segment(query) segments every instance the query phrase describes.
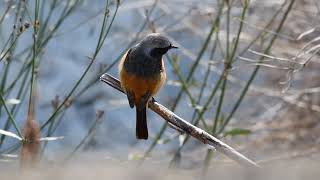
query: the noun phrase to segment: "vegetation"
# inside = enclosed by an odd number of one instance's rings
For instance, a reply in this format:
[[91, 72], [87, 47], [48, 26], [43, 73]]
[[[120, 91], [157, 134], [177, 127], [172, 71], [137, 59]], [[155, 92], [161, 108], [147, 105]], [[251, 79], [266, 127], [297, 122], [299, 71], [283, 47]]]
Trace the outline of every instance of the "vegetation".
[[[320, 93], [318, 89], [310, 89], [304, 84], [295, 80], [296, 75], [306, 69], [308, 64], [316, 63], [315, 68], [319, 66], [313, 59], [318, 56], [320, 48], [317, 32], [318, 26], [312, 22], [309, 29], [295, 29], [292, 34], [290, 30], [297, 13], [302, 20], [305, 15], [299, 9], [301, 3], [294, 0], [288, 0], [270, 5], [272, 10], [266, 12], [260, 9], [268, 6], [268, 2], [258, 2], [230, 0], [201, 1], [186, 0], [182, 10], [170, 8], [168, 4], [175, 6], [178, 1], [140, 1], [136, 3], [130, 1], [108, 0], [93, 3], [85, 0], [53, 0], [49, 1], [33, 0], [10, 0], [0, 2], [0, 147], [0, 154], [10, 154], [21, 150], [20, 159], [23, 166], [35, 165], [48, 149], [47, 142], [62, 139], [63, 134], [56, 134], [68, 119], [71, 109], [81, 110], [74, 106], [87, 94], [94, 94], [99, 84], [99, 77], [104, 73], [116, 74], [118, 61], [126, 50], [150, 32], [159, 32], [169, 37], [179, 46], [179, 51], [164, 57], [167, 59], [168, 83], [163, 92], [169, 92], [166, 97], [156, 98], [173, 112], [217, 138], [237, 143], [237, 137], [247, 137], [256, 130], [252, 127], [241, 124], [239, 119], [250, 119], [243, 111], [250, 112], [258, 102], [267, 99], [277, 99], [280, 107], [268, 116], [271, 119], [280, 113], [280, 109], [286, 109], [283, 102], [299, 108], [311, 110], [314, 114], [320, 112], [319, 106], [303, 99], [304, 95]], [[62, 40], [69, 33], [75, 33], [82, 28], [87, 28], [89, 32], [98, 31], [90, 34], [90, 43], [82, 46], [91, 48], [91, 54], [86, 54], [85, 66], [70, 68], [77, 71], [77, 78], [64, 83], [72, 84], [71, 88], [55, 94], [50, 93], [51, 102], [43, 102], [41, 92], [45, 90], [44, 86], [50, 87], [50, 78], [55, 78], [55, 71], [49, 78], [40, 72], [48, 63], [48, 52], [58, 40]], [[151, 156], [158, 145], [172, 147], [174, 150], [167, 162], [169, 166], [180, 167], [183, 163], [183, 150], [192, 155], [194, 149], [202, 146], [193, 141], [188, 135], [175, 131], [167, 135], [168, 123], [164, 122], [147, 144], [147, 150], [137, 159], [144, 160]], [[101, 84], [108, 101], [100, 110], [91, 102], [86, 104], [85, 108], [97, 112], [92, 122], [86, 123], [86, 135], [75, 140], [78, 144], [65, 154], [64, 162], [69, 160], [80, 150], [92, 141], [98, 127], [102, 125], [104, 111], [112, 113], [109, 101], [113, 101], [107, 93], [114, 91]], [[213, 158], [220, 159], [212, 149], [208, 149], [201, 158], [203, 172], [207, 173]], [[123, 21], [124, 15], [129, 9], [140, 15], [138, 19], [139, 25], [131, 23], [138, 28], [125, 29], [127, 21], [134, 21], [135, 15]], [[256, 85], [265, 82], [275, 83], [273, 77], [280, 79], [280, 90], [271, 85], [266, 88]], [[306, 9], [314, 3], [316, 15], [320, 12], [319, 3], [307, 1]], [[42, 109], [42, 104], [51, 104], [52, 113]], [[251, 90], [262, 95], [249, 96], [250, 101], [244, 101]], [[302, 90], [298, 92], [290, 89], [294, 83]], [[75, 22], [81, 12], [86, 17]], [[185, 147], [189, 144], [194, 148], [190, 151]], [[79, 56], [77, 52], [72, 58], [76, 60]], [[92, 30], [91, 22], [97, 22]], [[260, 114], [269, 109], [260, 109]], [[104, 137], [109, 137], [109, 132], [105, 132]], [[46, 83], [40, 84], [41, 77]], [[91, 7], [92, 14], [86, 12]], [[273, 103], [260, 103], [266, 106]], [[14, 143], [10, 137], [19, 141]], [[40, 147], [40, 140], [45, 142]], [[133, 134], [129, 131], [121, 133]], [[120, 16], [123, 22], [117, 19]], [[269, 74], [274, 76], [268, 79]], [[257, 78], [263, 70], [261, 77]]]

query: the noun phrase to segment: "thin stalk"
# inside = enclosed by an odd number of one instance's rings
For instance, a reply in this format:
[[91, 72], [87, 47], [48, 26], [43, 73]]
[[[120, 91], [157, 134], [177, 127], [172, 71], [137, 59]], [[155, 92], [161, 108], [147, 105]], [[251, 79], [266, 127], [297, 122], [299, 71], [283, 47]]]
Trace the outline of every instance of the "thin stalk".
[[[218, 105], [216, 109], [216, 112], [214, 120], [213, 127], [211, 131], [211, 134], [214, 134], [216, 130], [219, 119], [222, 106], [224, 100], [225, 91], [226, 87], [227, 79], [228, 70], [224, 69], [226, 70], [223, 73], [223, 80], [221, 90], [221, 92]], [[210, 165], [210, 161], [212, 156], [213, 151], [210, 149], [208, 149], [205, 157], [204, 166], [204, 173], [206, 172], [209, 165]]]
[[[225, 67], [224, 71], [226, 74], [226, 78], [225, 78], [222, 86], [222, 90], [218, 106], [217, 107], [216, 114], [214, 122], [214, 125], [212, 130], [212, 134], [214, 135], [218, 134], [216, 133], [217, 129], [217, 125], [219, 120], [223, 99], [224, 94], [226, 87], [227, 81], [228, 69], [225, 69], [232, 66], [231, 64], [235, 61], [234, 58], [239, 42], [239, 41], [243, 26], [243, 21], [245, 18], [246, 13], [250, 2], [251, 1], [247, 0], [244, 3], [244, 5], [241, 16], [241, 20], [240, 22], [238, 31], [235, 43], [231, 53], [230, 59], [229, 60], [228, 58], [226, 63], [230, 63], [230, 65], [226, 64], [225, 63]], [[210, 161], [212, 157], [213, 151], [210, 149], [208, 149], [205, 157], [204, 166], [203, 172], [206, 173], [208, 168], [210, 164]], [[223, 131], [225, 126], [227, 125], [229, 121], [224, 121], [226, 122], [223, 128], [223, 130], [221, 127], [219, 131]]]
[[[27, 80], [28, 76], [25, 76], [22, 82], [17, 95], [16, 98], [17, 99], [19, 99], [22, 103], [25, 98], [28, 90], [28, 88], [25, 88], [26, 84], [27, 84]], [[10, 111], [11, 114], [13, 114], [14, 119], [16, 115], [21, 106], [21, 104], [17, 104], [19, 105], [13, 105]], [[10, 117], [8, 115], [8, 117], [3, 128], [1, 129], [8, 131], [11, 125]], [[7, 136], [2, 135], [0, 139], [0, 149], [4, 141]]]
[[5, 17], [8, 13], [11, 8], [12, 3], [13, 5], [13, 0], [9, 1], [11, 2], [8, 2], [8, 5], [3, 14], [0, 18], [0, 25], [1, 25]]
[[[4, 91], [5, 86], [7, 79], [9, 70], [11, 63], [9, 62], [5, 67], [5, 69], [2, 76], [0, 88], [0, 92], [3, 94], [5, 94]], [[0, 106], [0, 115], [1, 113], [1, 104]]]
[[[47, 137], [51, 137], [56, 130], [57, 128], [61, 122], [63, 117], [64, 116], [66, 111], [63, 111], [60, 115], [58, 119], [57, 119], [55, 124], [55, 121], [51, 121], [50, 126], [49, 124], [48, 130], [46, 136]], [[44, 153], [47, 146], [48, 142], [45, 142], [43, 145], [41, 153], [40, 157], [41, 156], [44, 154]]]
[[[95, 52], [89, 64], [80, 78], [77, 82], [64, 100], [59, 106], [57, 109], [49, 118], [41, 127], [41, 130], [47, 126], [50, 122], [54, 120], [56, 116], [60, 111], [63, 107], [66, 102], [70, 99], [72, 95], [78, 87], [81, 82], [88, 72], [92, 65], [95, 61], [96, 58], [99, 53], [102, 46], [109, 32], [114, 21], [114, 19], [118, 11], [119, 6], [117, 5], [116, 9], [114, 13], [111, 21], [106, 31], [105, 29], [106, 23], [108, 19], [108, 14], [106, 13], [104, 15], [103, 21], [98, 41]], [[105, 11], [107, 12], [109, 5], [109, 4], [108, 0], [107, 0], [107, 4], [105, 8]]]
[[[220, 95], [218, 104], [216, 108], [216, 112], [213, 125], [211, 132], [213, 134], [215, 133], [217, 126], [221, 111], [224, 99], [226, 87], [227, 81], [227, 74], [224, 74], [224, 76], [221, 88], [221, 93]], [[225, 71], [224, 73], [226, 73]]]
[[[133, 39], [121, 53], [119, 53], [119, 56], [114, 59], [107, 67], [102, 70], [103, 73], [106, 73], [114, 67], [126, 52], [135, 42], [139, 39], [140, 35], [143, 31], [147, 25], [149, 21], [149, 16], [151, 15], [155, 8], [158, 1], [159, 0], [155, 0], [149, 11], [148, 11], [146, 19], [142, 25], [139, 30], [135, 35]], [[90, 81], [87, 84], [83, 89], [79, 91], [79, 93], [74, 97], [79, 97], [84, 93], [91, 87], [96, 83], [100, 81], [99, 80], [100, 74], [98, 74]]]
[[245, 0], [244, 2], [244, 6], [241, 14], [239, 27], [236, 38], [233, 49], [232, 50], [230, 58], [231, 61], [234, 61], [234, 59], [236, 52], [238, 49], [239, 42], [243, 27], [245, 18], [246, 13], [250, 3], [250, 0]]
[[65, 113], [67, 112], [65, 111], [63, 111], [60, 115], [60, 116], [55, 124], [55, 126], [53, 127], [51, 132], [47, 134], [47, 137], [53, 136], [52, 135], [56, 130], [60, 124], [63, 118]]
[[[186, 79], [186, 83], [190, 83], [189, 82], [191, 79], [195, 70], [199, 63], [211, 39], [212, 35], [216, 28], [219, 22], [219, 16], [221, 15], [222, 9], [223, 6], [220, 6], [219, 9], [218, 13], [213, 23], [204, 43], [200, 50], [196, 59], [191, 68], [191, 69], [188, 74]], [[143, 159], [142, 157], [142, 161], [148, 156], [155, 147], [157, 144], [157, 143], [161, 137], [167, 127], [167, 122], [165, 122], [162, 126], [160, 130], [154, 140], [145, 153]], [[182, 96], [183, 92], [183, 88], [181, 87], [176, 98], [174, 103], [171, 109], [173, 111], [175, 110]]]
[[229, 50], [230, 46], [229, 44], [231, 43], [229, 42], [230, 40], [230, 16], [232, 5], [231, 7], [230, 1], [225, 1], [227, 5], [227, 18], [226, 22], [227, 20], [226, 25], [226, 57], [225, 61], [227, 61], [228, 63], [230, 54]]
[[0, 53], [2, 59], [2, 54], [5, 54], [2, 52], [4, 52], [6, 48], [9, 44], [11, 42], [10, 39], [11, 41], [14, 37], [15, 33], [15, 29], [14, 27], [10, 35], [6, 41], [5, 42]]
[[[42, 28], [41, 28], [38, 35], [39, 37], [39, 39], [42, 39], [44, 37], [46, 30], [46, 26], [47, 28], [51, 18], [56, 6], [56, 2], [58, 1], [54, 0], [51, 5], [50, 8], [50, 9], [47, 16], [46, 17], [42, 26], [44, 27]], [[42, 16], [44, 15], [40, 16], [40, 17], [44, 17]], [[43, 10], [42, 14], [44, 12]], [[44, 2], [43, 4], [45, 4]], [[42, 9], [44, 9], [43, 7]]]
[[17, 41], [22, 33], [18, 33], [14, 38], [8, 49], [7, 49], [5, 52], [3, 48], [3, 50], [0, 54], [1, 55], [2, 55], [0, 58], [0, 62], [8, 55], [15, 46], [17, 42]]
[[39, 20], [38, 21], [38, 16], [40, 8], [40, 4], [39, 0], [36, 0], [35, 3], [35, 9], [34, 20], [35, 24], [33, 27], [33, 54], [31, 62], [32, 63], [31, 70], [30, 88], [28, 111], [28, 116], [34, 117], [33, 116], [33, 108], [32, 108], [35, 103], [33, 97], [34, 99], [33, 93], [34, 95], [34, 91], [35, 75], [35, 70], [36, 62], [35, 64], [36, 59], [37, 41], [38, 28], [40, 28], [36, 25]]
[[[77, 0], [68, 10], [64, 10], [54, 27], [50, 32], [50, 34], [40, 43], [40, 40], [39, 43], [40, 45], [38, 45], [37, 54], [41, 53], [41, 52], [44, 47], [49, 41], [53, 36], [53, 35], [58, 29], [63, 22], [75, 9], [75, 7], [79, 5], [82, 1], [83, 0]], [[6, 91], [10, 91], [14, 86], [17, 81], [24, 76], [18, 75], [15, 79], [15, 80], [6, 90]], [[31, 67], [31, 62], [29, 61], [30, 62], [25, 64], [27, 65], [23, 67], [20, 72], [24, 72]], [[20, 146], [17, 144], [10, 147], [13, 147], [8, 149], [10, 152], [15, 149]], [[59, 1], [58, 4], [61, 4], [62, 1]], [[86, 69], [85, 72], [88, 72], [88, 69]], [[39, 40], [41, 39], [39, 38], [38, 38]], [[66, 101], [68, 100], [66, 99], [65, 99]], [[74, 92], [75, 88], [73, 91]], [[71, 94], [73, 93], [68, 93]], [[64, 103], [61, 105], [62, 106]], [[76, 84], [78, 84], [77, 82]], [[7, 150], [6, 152], [8, 152]]]
[[[3, 54], [4, 50], [9, 43], [9, 41], [11, 41], [9, 47], [2, 57], [0, 57], [1, 58], [5, 58], [9, 52], [11, 56], [14, 53], [18, 39], [23, 32], [23, 31], [16, 30], [19, 28], [15, 28], [17, 29], [13, 29], [8, 40], [5, 44], [2, 52]], [[5, 85], [6, 87], [6, 82], [9, 72], [10, 67], [13, 57], [10, 57], [10, 60], [9, 60], [5, 69], [1, 83], [0, 94], [3, 94], [4, 99], [4, 95], [9, 96], [9, 94], [4, 91]], [[9, 130], [11, 124], [12, 118], [13, 120], [17, 112], [18, 111], [14, 111], [16, 106], [20, 107], [20, 105], [13, 105], [10, 111], [10, 115], [15, 114], [12, 116], [8, 116], [3, 129], [5, 130]], [[21, 2], [20, 0], [17, 6], [17, 10], [15, 14], [15, 17], [14, 24], [17, 24], [18, 20], [21, 19], [23, 20], [25, 11], [22, 10]], [[20, 96], [24, 87], [24, 83], [23, 83], [19, 90], [18, 94], [17, 99], [20, 99]], [[6, 137], [2, 135], [0, 139], [0, 147], [2, 144]], [[1, 111], [2, 105], [0, 105], [0, 117], [1, 115]]]
[[[49, 30], [49, 35], [46, 37], [44, 39], [42, 42], [37, 42], [38, 44], [38, 48], [36, 54], [37, 57], [38, 55], [47, 44], [54, 34], [62, 24], [67, 17], [74, 11], [76, 6], [81, 2], [82, 2], [81, 0], [77, 0], [68, 10], [64, 10], [65, 13], [61, 15], [56, 24], [54, 25], [52, 30], [50, 32]], [[5, 91], [5, 92], [10, 90], [14, 87], [15, 83], [23, 76], [20, 76], [21, 73], [26, 71], [27, 69], [31, 67], [32, 63], [30, 60], [25, 66], [23, 66], [15, 79]], [[25, 59], [27, 59], [33, 54], [31, 54]], [[43, 39], [44, 38], [36, 38], [39, 40]], [[45, 28], [47, 27], [42, 27]]]
[[[195, 99], [193, 98], [191, 93], [188, 89], [187, 84], [180, 72], [180, 70], [175, 60], [172, 60], [168, 55], [167, 58], [168, 58], [170, 63], [173, 68], [175, 73], [179, 79], [179, 81], [181, 84], [183, 88], [191, 102], [192, 107], [195, 108], [195, 112], [199, 114], [200, 112], [198, 108], [197, 110], [196, 106], [199, 104], [197, 104]], [[201, 118], [201, 120], [206, 130], [207, 126], [207, 125], [203, 118]]]
[[[20, 36], [23, 32], [19, 31], [19, 30], [17, 31], [18, 28], [14, 28], [11, 33], [10, 36], [5, 44], [1, 53], [0, 54], [0, 61], [6, 57], [8, 53], [9, 54], [11, 55], [13, 54], [16, 47], [17, 41]], [[5, 65], [5, 69], [1, 82], [0, 93], [2, 93], [4, 95], [9, 96], [9, 94], [5, 93], [4, 90], [5, 87], [7, 82], [7, 78], [10, 70], [12, 57], [10, 57], [8, 62], [7, 63], [6, 67]], [[15, 17], [14, 24], [17, 24], [18, 20], [18, 16], [20, 15], [20, 12], [23, 13], [24, 11], [21, 12], [21, 1], [19, 1], [16, 13], [15, 12]], [[9, 43], [10, 41], [10, 45], [8, 49], [4, 52], [4, 51]], [[1, 108], [2, 108], [0, 104], [0, 117], [2, 112]], [[21, 17], [22, 18], [25, 16], [22, 13]], [[1, 56], [2, 55], [4, 56]]]
[[[200, 104], [204, 91], [208, 82], [209, 77], [211, 70], [210, 71], [211, 67], [210, 61], [209, 63], [205, 74], [203, 83], [200, 89], [200, 92], [198, 97], [197, 104]], [[208, 59], [212, 60], [214, 57], [217, 46], [217, 41], [219, 34], [219, 30], [217, 30], [216, 37], [214, 41], [214, 43], [211, 51], [210, 58]], [[196, 117], [197, 113], [194, 111], [193, 115], [191, 119], [192, 124], [193, 123]]]
[[[251, 84], [255, 78], [260, 67], [261, 66], [257, 65], [251, 75], [245, 86], [240, 95], [240, 96], [235, 104], [232, 109], [230, 113], [217, 132], [217, 134], [218, 134], [222, 133], [225, 128], [225, 127], [229, 122], [240, 105], [248, 90]], [[296, 0], [291, 0], [289, 5], [284, 14], [275, 32], [278, 33], [279, 33], [283, 26], [283, 25], [287, 18], [289, 13], [291, 10], [295, 1]], [[269, 45], [266, 48], [263, 53], [264, 54], [268, 54], [274, 42], [277, 38], [277, 35], [275, 34], [270, 41]], [[259, 61], [259, 62], [263, 61], [264, 57], [261, 57]]]
[[[15, 86], [19, 80], [19, 79], [23, 77], [28, 73], [29, 73], [28, 70], [29, 70], [31, 65], [31, 61], [24, 61], [23, 65], [22, 66], [17, 74], [17, 75], [12, 82], [4, 91], [4, 94], [9, 94]], [[31, 51], [28, 56], [31, 56], [32, 55], [32, 51]]]
[[15, 143], [15, 144], [1, 151], [0, 154], [4, 154], [13, 152], [17, 150], [21, 145], [21, 142], [17, 143]]
[[91, 126], [89, 130], [82, 140], [80, 142], [75, 148], [65, 159], [65, 160], [62, 161], [64, 162], [69, 161], [75, 154], [83, 145], [96, 129], [101, 119], [101, 117], [97, 117], [93, 124]]
[[[218, 106], [217, 107], [213, 125], [213, 127], [211, 132], [214, 136], [215, 134], [216, 130], [221, 111], [224, 100], [224, 97], [227, 83], [228, 75], [229, 74], [228, 71], [232, 66], [232, 62], [234, 62], [233, 58], [234, 58], [239, 42], [240, 37], [242, 30], [243, 25], [243, 21], [240, 21], [239, 27], [233, 49], [232, 50], [231, 55], [230, 56], [229, 47], [229, 39], [227, 38], [227, 46], [226, 57], [226, 61], [224, 65], [224, 78], [221, 90], [221, 94], [219, 100]], [[228, 35], [230, 34], [230, 19], [231, 7], [228, 3], [227, 18], [227, 37], [229, 37]], [[244, 2], [244, 6], [241, 15], [241, 20], [244, 20], [247, 10], [249, 4], [249, 0], [247, 0]]]
[[[129, 44], [127, 48], [121, 53], [119, 54], [122, 54], [118, 56], [105, 70], [102, 71], [104, 72], [108, 72], [120, 59], [127, 49], [133, 45], [136, 41], [138, 38], [140, 34], [143, 30], [147, 24], [148, 20], [146, 20], [140, 29], [135, 36], [134, 40], [130, 43]], [[97, 76], [87, 83], [88, 84], [83, 87], [75, 96], [75, 98], [79, 97], [80, 96], [85, 92], [97, 82], [98, 82], [99, 78], [100, 75], [97, 75]], [[151, 11], [150, 9], [149, 13], [150, 15], [153, 11], [155, 7], [157, 1], [155, 1], [155, 2], [152, 6]], [[54, 132], [58, 125], [58, 123], [57, 123], [53, 131]], [[65, 108], [63, 112], [64, 115], [64, 113], [67, 108]], [[64, 116], [62, 115], [60, 118], [61, 118]], [[114, 15], [113, 19], [114, 19], [115, 15]], [[111, 21], [113, 22], [113, 20]]]
[[[230, 19], [232, 6], [227, 0], [227, 25], [226, 30], [227, 34], [226, 45], [226, 54], [224, 66], [223, 75], [223, 80], [221, 90], [221, 92], [217, 108], [216, 107], [216, 112], [213, 124], [213, 127], [211, 131], [212, 135], [215, 132], [218, 120], [220, 116], [221, 111], [224, 100], [224, 98], [226, 87], [228, 75], [228, 72], [231, 67], [232, 58], [231, 60], [232, 55], [230, 56], [230, 33]], [[238, 40], [240, 37], [240, 33], [238, 33]], [[245, 14], [245, 7], [242, 14]], [[233, 51], [237, 50], [234, 47]]]
[[[194, 123], [194, 124], [198, 124], [199, 121], [203, 116], [206, 111], [211, 103], [216, 93], [220, 86], [223, 79], [223, 75], [221, 75], [217, 82], [208, 99], [203, 107]], [[189, 140], [190, 136], [188, 135], [187, 135], [180, 146], [179, 147], [170, 163], [170, 165], [171, 167], [174, 163], [180, 152], [188, 140]]]
[[[55, 25], [54, 25], [52, 30], [50, 30], [48, 36], [40, 43], [40, 47], [44, 47], [47, 44], [54, 34], [59, 28], [65, 20], [75, 9], [82, 1], [83, 0], [76, 0], [72, 6], [68, 9], [67, 10], [68, 5], [68, 3], [65, 7], [63, 11]], [[41, 50], [38, 51], [41, 52]]]
[[[210, 72], [211, 72], [210, 67], [211, 69], [211, 64], [209, 64], [206, 71], [203, 83], [201, 87], [197, 102], [199, 105], [202, 98], [204, 91], [208, 81]], [[182, 149], [186, 142], [185, 140], [180, 146], [182, 146], [183, 147], [179, 147], [177, 151], [176, 151], [174, 156], [172, 160], [171, 161], [171, 165], [175, 164], [176, 161], [180, 155]], [[209, 60], [213, 59], [217, 46], [217, 41], [219, 34], [219, 29], [217, 33], [216, 32], [216, 36], [211, 52]], [[195, 120], [197, 114], [195, 110], [191, 119], [192, 124], [197, 124]], [[221, 83], [217, 83], [216, 86], [217, 89]], [[214, 97], [215, 92], [214, 94], [209, 97]], [[204, 106], [203, 108], [205, 108]], [[210, 101], [211, 103], [211, 100]]]
[[6, 112], [7, 112], [8, 116], [9, 117], [11, 122], [14, 126], [15, 129], [19, 136], [19, 137], [23, 138], [22, 134], [19, 129], [16, 122], [13, 117], [8, 108], [7, 107], [6, 103], [3, 96], [2, 95], [1, 93], [0, 96], [1, 103], [4, 107]]

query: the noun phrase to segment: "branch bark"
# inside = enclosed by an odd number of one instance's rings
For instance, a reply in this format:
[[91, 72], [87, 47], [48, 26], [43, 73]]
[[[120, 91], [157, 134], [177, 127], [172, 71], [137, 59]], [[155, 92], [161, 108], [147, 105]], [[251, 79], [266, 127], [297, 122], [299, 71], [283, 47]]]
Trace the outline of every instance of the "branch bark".
[[[211, 135], [205, 131], [193, 125], [180, 117], [153, 99], [148, 104], [148, 108], [152, 110], [163, 118], [163, 119], [172, 124], [191, 136], [192, 136], [200, 141], [205, 144], [215, 148], [216, 150], [237, 162], [241, 165], [254, 168], [259, 168], [260, 166], [225, 143]], [[106, 83], [112, 87], [123, 93], [126, 93], [122, 89], [119, 80], [115, 78], [107, 73], [104, 73], [100, 78], [101, 81]]]

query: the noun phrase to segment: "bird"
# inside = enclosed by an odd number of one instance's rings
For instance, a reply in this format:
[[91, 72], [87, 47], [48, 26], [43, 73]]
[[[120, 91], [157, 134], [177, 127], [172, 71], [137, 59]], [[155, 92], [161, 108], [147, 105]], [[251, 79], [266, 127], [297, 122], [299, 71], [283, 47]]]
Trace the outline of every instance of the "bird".
[[141, 139], [148, 140], [148, 132], [146, 110], [148, 106], [148, 103], [157, 93], [166, 80], [166, 74], [165, 67], [163, 59], [163, 55], [167, 53], [171, 49], [178, 48], [175, 46], [173, 46], [169, 39], [161, 34], [157, 33], [151, 33], [144, 37], [139, 43], [128, 49], [121, 59], [118, 68], [119, 70], [120, 82], [122, 89], [126, 92], [128, 101], [131, 108], [136, 108], [136, 138]]

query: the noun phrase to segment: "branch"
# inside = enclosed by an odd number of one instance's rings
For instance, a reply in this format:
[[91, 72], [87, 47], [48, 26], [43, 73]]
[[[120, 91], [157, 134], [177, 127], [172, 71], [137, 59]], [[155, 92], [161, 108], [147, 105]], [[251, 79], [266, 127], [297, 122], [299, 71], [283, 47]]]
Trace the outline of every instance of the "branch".
[[[148, 104], [148, 108], [149, 108], [159, 115], [165, 120], [169, 123], [172, 124], [205, 144], [215, 148], [216, 150], [237, 162], [242, 165], [248, 167], [258, 168], [260, 166], [254, 162], [237, 151], [228, 145], [213, 136], [201, 129], [191, 124], [185, 120], [178, 116], [162, 105], [153, 99]], [[123, 93], [126, 93], [122, 89], [119, 80], [113, 77], [107, 73], [104, 73], [100, 78], [101, 81], [106, 83], [112, 87]]]

